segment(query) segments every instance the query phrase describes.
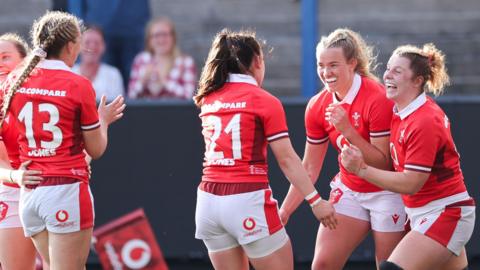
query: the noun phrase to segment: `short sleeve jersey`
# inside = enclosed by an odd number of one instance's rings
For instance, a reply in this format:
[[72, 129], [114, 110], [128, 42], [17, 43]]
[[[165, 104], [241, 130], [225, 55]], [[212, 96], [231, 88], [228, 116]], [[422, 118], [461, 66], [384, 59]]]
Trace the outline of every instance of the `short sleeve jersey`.
[[239, 183], [268, 182], [267, 171], [267, 144], [274, 141], [288, 136], [288, 132], [284, 110], [280, 101], [272, 95], [259, 87], [253, 77], [241, 74], [230, 74], [228, 82], [220, 89], [206, 96], [201, 107], [202, 132], [206, 146], [203, 167], [204, 165], [202, 181], [226, 183]]
[[[366, 141], [370, 142], [371, 138], [389, 136], [392, 113], [393, 103], [386, 98], [384, 87], [379, 83], [372, 79], [355, 74], [351, 89], [340, 103], [347, 113], [351, 124], [355, 129]], [[305, 122], [307, 142], [311, 144], [321, 144], [329, 141], [340, 154], [342, 146], [349, 143], [342, 134], [332, 125], [325, 119], [326, 108], [331, 104], [339, 102], [334, 94], [324, 89], [318, 94], [311, 98], [307, 106], [305, 116]], [[337, 156], [340, 169], [339, 173], [343, 183], [351, 189], [358, 192], [373, 192], [382, 190], [382, 189], [347, 171], [342, 165], [340, 161], [340, 155]]]
[[396, 171], [401, 171], [408, 170], [427, 173], [431, 174], [422, 188], [415, 195], [403, 195], [405, 206], [410, 208], [422, 206], [432, 201], [460, 193], [465, 192], [466, 188], [464, 183], [459, 160], [459, 155], [456, 149], [450, 130], [450, 123], [448, 118], [440, 107], [430, 98], [423, 93], [401, 111], [394, 114], [392, 121], [392, 135], [390, 139], [390, 150], [394, 165]]
[[8, 112], [2, 127], [1, 133], [2, 139], [6, 148], [10, 163], [11, 167], [15, 169], [19, 168], [20, 164], [21, 164], [20, 160], [19, 147], [18, 142], [17, 142], [19, 134], [15, 126], [16, 122], [15, 116]]
[[95, 129], [100, 126], [95, 100], [95, 93], [90, 82], [86, 79], [73, 73], [64, 62], [56, 60], [42, 60], [28, 78], [17, 91], [12, 100], [10, 110], [16, 117], [16, 124], [19, 134], [20, 161], [33, 160], [28, 169], [41, 170], [43, 176], [59, 176], [76, 178], [81, 180], [88, 181], [88, 170], [85, 158], [82, 131]]
[[[13, 169], [18, 169], [21, 163], [19, 156], [19, 148], [17, 140], [18, 138], [18, 132], [15, 126], [15, 117], [10, 113], [8, 113], [2, 126], [1, 131], [1, 138], [5, 146], [10, 164]], [[1, 184], [13, 187], [20, 187], [18, 184], [5, 181]]]
[[[7, 114], [1, 128], [1, 139], [5, 146], [10, 164], [12, 168], [17, 169], [21, 166], [20, 156], [19, 150], [18, 139], [19, 134], [16, 126], [16, 118], [11, 112], [7, 112]], [[0, 98], [0, 104], [3, 104], [3, 91], [9, 88], [10, 84], [5, 83], [1, 85]], [[12, 187], [21, 187], [14, 183], [4, 182], [2, 184]], [[9, 77], [13, 79], [13, 75], [9, 75], [12, 77]]]

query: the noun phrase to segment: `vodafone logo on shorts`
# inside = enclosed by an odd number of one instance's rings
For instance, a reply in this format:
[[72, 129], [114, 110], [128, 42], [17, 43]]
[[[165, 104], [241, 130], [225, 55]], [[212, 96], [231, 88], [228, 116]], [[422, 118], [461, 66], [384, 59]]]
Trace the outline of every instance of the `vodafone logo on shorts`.
[[146, 242], [142, 240], [137, 238], [138, 239], [133, 239], [126, 242], [121, 251], [121, 257], [124, 264], [131, 269], [141, 269], [148, 265], [152, 258], [152, 254], [150, 246]]
[[254, 229], [256, 225], [256, 223], [254, 219], [250, 217], [248, 218], [246, 218], [243, 222], [243, 227], [247, 230], [249, 231]]
[[58, 212], [57, 210], [56, 217], [57, 221], [62, 222], [64, 222], [68, 220], [69, 216], [68, 212], [65, 210], [59, 210]]

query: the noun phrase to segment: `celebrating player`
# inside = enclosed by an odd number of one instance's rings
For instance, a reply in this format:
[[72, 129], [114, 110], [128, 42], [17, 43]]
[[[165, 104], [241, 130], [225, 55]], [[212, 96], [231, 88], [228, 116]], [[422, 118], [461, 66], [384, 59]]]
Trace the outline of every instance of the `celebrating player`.
[[395, 172], [378, 169], [364, 161], [362, 154], [355, 145], [346, 146], [342, 149], [341, 160], [346, 169], [376, 185], [394, 192], [402, 193], [411, 229], [395, 249], [387, 261], [382, 263], [380, 269], [465, 269], [467, 262], [464, 246], [472, 235], [475, 218], [475, 206], [465, 187], [463, 175], [460, 168], [459, 157], [451, 135], [449, 119], [438, 105], [426, 93], [440, 94], [449, 80], [445, 67], [444, 54], [432, 44], [427, 44], [420, 48], [408, 45], [398, 47], [390, 58], [384, 76], [387, 97], [395, 102], [394, 113], [391, 127], [390, 152], [395, 168]]
[[210, 258], [215, 269], [249, 269], [248, 258], [256, 269], [293, 269], [293, 258], [291, 244], [279, 217], [277, 203], [273, 198], [268, 182], [267, 171], [267, 144], [269, 144], [282, 170], [291, 183], [296, 186], [311, 205], [313, 213], [327, 227], [334, 228], [336, 224], [333, 207], [318, 195], [291, 144], [288, 133], [284, 110], [279, 100], [261, 88], [264, 77], [265, 67], [262, 49], [253, 32], [244, 31], [238, 32], [223, 30], [215, 37], [200, 79], [199, 90], [194, 100], [201, 109], [200, 115], [206, 147], [202, 181], [199, 186], [197, 196], [196, 221], [196, 238], [203, 240], [209, 252]]
[[18, 182], [22, 187], [20, 201], [20, 217], [24, 226], [25, 235], [32, 237], [36, 247], [44, 258], [49, 261], [52, 269], [84, 269], [88, 253], [94, 218], [93, 201], [88, 183], [89, 173], [85, 158], [84, 149], [92, 158], [99, 158], [106, 149], [108, 125], [121, 117], [124, 107], [121, 96], [107, 106], [103, 97], [97, 112], [94, 91], [89, 80], [70, 72], [80, 50], [81, 27], [78, 19], [70, 14], [59, 12], [48, 12], [32, 24], [32, 37], [35, 47], [33, 55], [6, 90], [1, 114], [16, 118], [16, 127], [19, 133], [20, 161], [32, 160], [29, 168], [42, 172], [43, 181], [23, 179]]
[[[368, 164], [386, 169], [391, 167], [388, 144], [393, 104], [385, 98], [385, 90], [370, 70], [375, 61], [371, 50], [359, 34], [348, 29], [337, 29], [326, 37], [323, 37], [317, 46], [317, 56], [318, 74], [326, 88], [309, 100], [305, 115], [305, 122], [307, 138], [303, 163], [312, 181], [317, 182], [327, 150], [329, 140], [338, 152], [342, 146], [351, 143], [357, 145], [364, 155]], [[321, 225], [318, 231], [312, 269], [342, 269], [350, 255], [372, 229], [375, 246], [375, 255], [377, 263], [386, 259], [404, 234], [405, 211], [399, 195], [382, 189], [347, 171], [340, 165], [340, 171], [331, 183], [330, 201], [334, 204], [339, 224], [336, 230], [328, 230]], [[285, 223], [291, 214], [299, 205], [302, 196], [292, 186], [280, 210], [282, 219]]]
[[[19, 186], [13, 181], [21, 181], [18, 177], [26, 177], [32, 179], [38, 179], [34, 171], [23, 171], [24, 167], [20, 168], [20, 163], [17, 139], [18, 134], [15, 127], [15, 119], [8, 114], [1, 131], [2, 141], [0, 144], [0, 161], [2, 169], [0, 169], [0, 178], [2, 178], [2, 183], [0, 186], [0, 263], [4, 269], [22, 270], [25, 269], [34, 269], [35, 263], [35, 248], [32, 241], [24, 236], [22, 226], [18, 212], [19, 208], [19, 203], [20, 191]], [[5, 83], [7, 77], [27, 55], [29, 48], [26, 42], [19, 36], [13, 33], [6, 33], [0, 36], [0, 84]], [[17, 171], [12, 171], [12, 169], [20, 169]]]

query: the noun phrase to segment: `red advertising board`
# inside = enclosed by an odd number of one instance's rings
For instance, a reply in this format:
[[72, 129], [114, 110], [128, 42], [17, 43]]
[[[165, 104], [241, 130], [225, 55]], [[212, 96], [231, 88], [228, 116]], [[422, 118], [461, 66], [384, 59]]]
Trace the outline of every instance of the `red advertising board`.
[[103, 269], [108, 270], [140, 269], [149, 270], [168, 270], [168, 268], [150, 225], [143, 209], [138, 209], [109, 223], [95, 229], [93, 233], [95, 240], [95, 248], [101, 262]]

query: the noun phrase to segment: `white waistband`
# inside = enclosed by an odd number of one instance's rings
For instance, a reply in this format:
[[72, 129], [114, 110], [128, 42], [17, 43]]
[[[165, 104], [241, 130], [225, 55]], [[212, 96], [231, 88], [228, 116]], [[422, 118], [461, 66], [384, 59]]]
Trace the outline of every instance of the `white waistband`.
[[405, 209], [408, 215], [421, 213], [425, 213], [436, 209], [442, 208], [448, 205], [461, 201], [468, 200], [471, 198], [468, 193], [467, 191], [464, 192], [452, 195], [448, 197], [443, 198], [432, 201], [425, 205], [420, 207], [411, 208], [407, 207], [405, 207]]

